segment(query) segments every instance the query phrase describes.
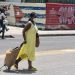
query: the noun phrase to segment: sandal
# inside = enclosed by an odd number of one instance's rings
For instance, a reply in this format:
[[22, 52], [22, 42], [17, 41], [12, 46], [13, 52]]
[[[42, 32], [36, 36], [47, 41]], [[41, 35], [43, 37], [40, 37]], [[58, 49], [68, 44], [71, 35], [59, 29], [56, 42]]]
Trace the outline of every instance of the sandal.
[[18, 65], [16, 64], [14, 64], [14, 66], [18, 71]]
[[37, 69], [33, 67], [32, 68], [28, 68], [29, 71], [37, 71]]

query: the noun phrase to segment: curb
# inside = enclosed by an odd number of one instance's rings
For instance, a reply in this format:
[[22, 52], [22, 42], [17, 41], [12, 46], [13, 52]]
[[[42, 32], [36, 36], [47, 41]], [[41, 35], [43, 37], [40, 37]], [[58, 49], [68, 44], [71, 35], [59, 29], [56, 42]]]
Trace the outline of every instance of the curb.
[[[43, 37], [50, 36], [75, 36], [75, 34], [39, 34], [40, 37], [42, 37], [45, 36]], [[3, 37], [8, 38], [16, 38], [12, 35], [6, 35]], [[1, 35], [0, 37], [1, 39]]]
[[75, 36], [75, 34], [39, 34], [39, 36]]

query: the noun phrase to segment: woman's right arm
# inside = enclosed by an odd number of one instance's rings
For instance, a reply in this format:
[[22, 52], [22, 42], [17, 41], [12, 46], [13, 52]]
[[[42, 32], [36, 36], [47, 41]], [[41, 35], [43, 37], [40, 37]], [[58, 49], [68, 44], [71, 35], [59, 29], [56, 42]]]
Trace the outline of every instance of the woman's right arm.
[[25, 32], [29, 30], [31, 26], [31, 23], [27, 23], [27, 24], [24, 28], [22, 33], [23, 35], [24, 43], [26, 43], [26, 37]]

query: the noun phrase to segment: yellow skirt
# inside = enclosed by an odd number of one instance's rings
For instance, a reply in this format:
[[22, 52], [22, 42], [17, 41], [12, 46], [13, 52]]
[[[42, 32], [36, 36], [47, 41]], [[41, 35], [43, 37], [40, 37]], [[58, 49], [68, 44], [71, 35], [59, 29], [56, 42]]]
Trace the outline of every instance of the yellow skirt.
[[31, 51], [29, 50], [29, 46], [27, 44], [23, 44], [21, 48], [17, 57], [17, 60], [20, 56], [21, 59], [27, 59], [31, 61], [35, 60], [35, 51]]
[[25, 59], [29, 56], [26, 55], [28, 55], [27, 50], [27, 44], [23, 44], [21, 48], [17, 57], [17, 60], [20, 56], [21, 59]]

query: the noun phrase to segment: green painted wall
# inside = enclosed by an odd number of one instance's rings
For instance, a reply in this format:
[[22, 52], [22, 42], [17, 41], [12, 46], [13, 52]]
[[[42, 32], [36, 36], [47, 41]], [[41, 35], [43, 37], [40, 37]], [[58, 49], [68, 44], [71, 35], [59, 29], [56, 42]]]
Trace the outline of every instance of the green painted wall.
[[23, 0], [21, 1], [26, 2], [39, 3], [46, 3], [46, 1], [50, 2], [59, 3], [57, 2], [62, 3], [70, 3], [75, 4], [75, 0]]
[[75, 4], [75, 0], [48, 0], [48, 2], [55, 2], [66, 3], [70, 3]]

